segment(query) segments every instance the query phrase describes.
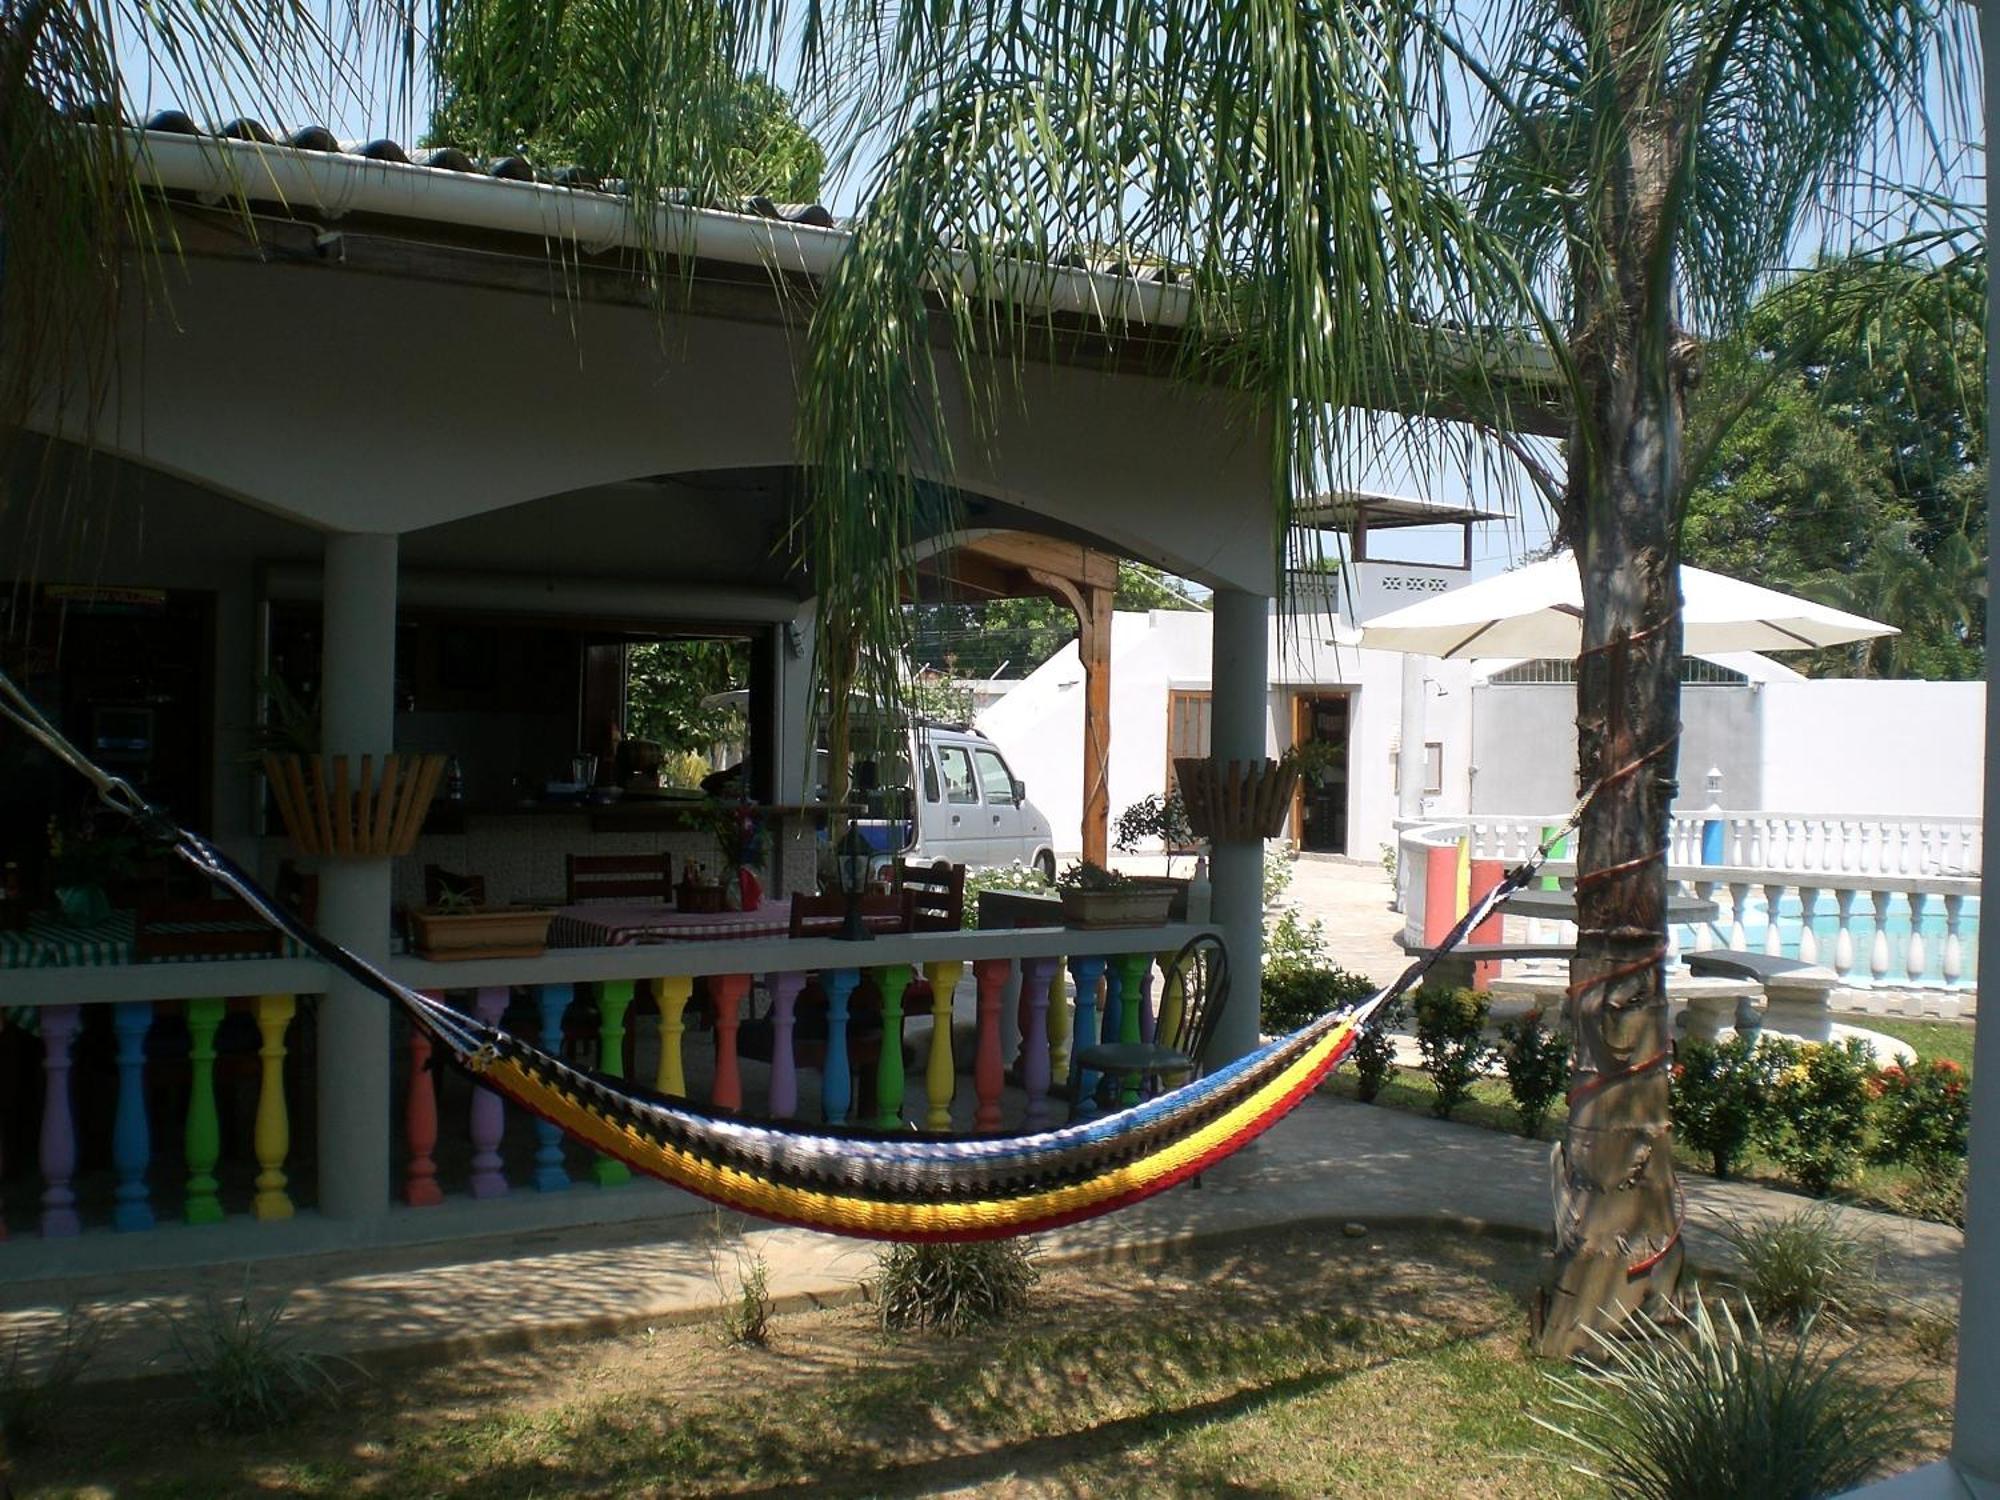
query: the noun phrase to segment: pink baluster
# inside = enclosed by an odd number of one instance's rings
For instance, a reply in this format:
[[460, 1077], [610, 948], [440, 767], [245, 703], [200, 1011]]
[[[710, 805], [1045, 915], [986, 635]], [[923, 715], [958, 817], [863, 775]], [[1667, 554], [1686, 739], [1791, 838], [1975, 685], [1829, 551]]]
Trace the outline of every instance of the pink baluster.
[[716, 1052], [712, 1102], [718, 1107], [736, 1111], [742, 1109], [742, 1091], [738, 1053], [738, 1033], [743, 999], [749, 989], [750, 975], [713, 975], [707, 980], [716, 1034]]
[[43, 1237], [68, 1237], [81, 1232], [72, 1180], [77, 1159], [70, 1095], [71, 1047], [80, 1022], [80, 1008], [72, 1005], [44, 1007], [37, 1013], [44, 1046], [45, 1094], [38, 1163], [44, 1180], [40, 1226]]
[[803, 972], [774, 972], [766, 978], [772, 997], [772, 1055], [768, 1110], [776, 1118], [792, 1118], [797, 1112], [798, 1092], [794, 1044], [795, 1004], [808, 976]]
[[998, 1130], [1002, 1122], [1001, 1099], [1004, 1081], [1004, 1067], [1001, 1052], [1000, 1023], [1006, 987], [1012, 973], [1013, 964], [1011, 959], [983, 959], [976, 962], [978, 1038], [974, 1072], [976, 1107], [974, 1121], [975, 1128], [982, 1131]]
[[443, 1194], [436, 1180], [434, 1156], [438, 1132], [435, 1085], [427, 1067], [433, 1046], [422, 1028], [412, 1024], [409, 1045], [410, 1069], [406, 1097], [406, 1135], [409, 1154], [404, 1196], [410, 1206], [433, 1206], [442, 1202]]
[[1022, 965], [1022, 994], [1028, 1008], [1027, 1019], [1023, 1029], [1023, 1048], [1021, 1068], [1022, 1085], [1027, 1096], [1026, 1123], [1031, 1129], [1050, 1123], [1057, 1111], [1049, 1097], [1050, 1077], [1050, 1052], [1047, 1026], [1051, 984], [1059, 966], [1055, 957], [1024, 958]]
[[[499, 1149], [504, 1133], [504, 1106], [499, 1096], [488, 1088], [476, 1087], [471, 1101], [469, 1134], [474, 1149], [471, 1164], [470, 1191], [475, 1198], [483, 1199], [506, 1196], [508, 1186]], [[481, 1021], [498, 1026], [510, 997], [507, 986], [478, 989], [474, 1003], [474, 1014]]]

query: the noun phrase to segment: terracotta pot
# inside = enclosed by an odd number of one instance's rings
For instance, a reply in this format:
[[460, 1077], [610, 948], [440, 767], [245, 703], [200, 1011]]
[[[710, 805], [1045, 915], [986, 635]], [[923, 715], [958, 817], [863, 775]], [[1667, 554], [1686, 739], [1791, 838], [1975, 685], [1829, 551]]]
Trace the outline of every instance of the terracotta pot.
[[545, 909], [521, 907], [444, 912], [428, 908], [411, 908], [409, 914], [413, 949], [420, 958], [442, 961], [505, 957], [535, 957], [546, 951], [548, 930], [554, 913]]
[[1165, 891], [1169, 897], [1167, 916], [1169, 921], [1179, 922], [1186, 921], [1191, 877], [1179, 877], [1134, 875], [1127, 878], [1134, 884], [1152, 890]]

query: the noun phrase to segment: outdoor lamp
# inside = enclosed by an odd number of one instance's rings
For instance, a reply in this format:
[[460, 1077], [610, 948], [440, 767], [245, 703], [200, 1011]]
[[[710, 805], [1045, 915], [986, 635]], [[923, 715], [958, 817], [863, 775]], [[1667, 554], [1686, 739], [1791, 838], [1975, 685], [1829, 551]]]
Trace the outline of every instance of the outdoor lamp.
[[846, 901], [845, 923], [838, 937], [849, 941], [870, 939], [872, 935], [862, 922], [862, 897], [867, 887], [872, 852], [862, 833], [857, 819], [850, 816], [845, 833], [838, 844], [836, 863], [840, 887]]

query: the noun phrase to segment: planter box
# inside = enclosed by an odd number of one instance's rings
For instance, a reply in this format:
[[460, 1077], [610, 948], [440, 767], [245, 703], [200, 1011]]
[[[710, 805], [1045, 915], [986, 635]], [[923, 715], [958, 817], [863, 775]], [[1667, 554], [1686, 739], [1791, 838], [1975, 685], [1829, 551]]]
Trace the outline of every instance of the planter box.
[[442, 913], [433, 909], [410, 908], [411, 945], [417, 956], [438, 961], [540, 956], [546, 949], [548, 931], [553, 914], [550, 910], [524, 907]]
[[1178, 758], [1173, 763], [1191, 831], [1207, 839], [1269, 839], [1282, 833], [1299, 776], [1296, 767], [1267, 759], [1250, 761]]
[[372, 756], [362, 756], [356, 769], [348, 756], [265, 755], [262, 763], [290, 840], [300, 854], [317, 856], [376, 857], [410, 853], [448, 761], [443, 754], [400, 756], [393, 753], [383, 757], [378, 777]]
[[1176, 877], [1135, 875], [1128, 877], [1132, 883], [1151, 891], [1161, 891], [1167, 893], [1169, 900], [1167, 915], [1168, 921], [1181, 922], [1187, 921], [1187, 915], [1191, 877]]
[[1158, 926], [1166, 921], [1172, 895], [1169, 889], [1135, 884], [1112, 890], [1062, 890], [1060, 897], [1066, 925], [1085, 928]]

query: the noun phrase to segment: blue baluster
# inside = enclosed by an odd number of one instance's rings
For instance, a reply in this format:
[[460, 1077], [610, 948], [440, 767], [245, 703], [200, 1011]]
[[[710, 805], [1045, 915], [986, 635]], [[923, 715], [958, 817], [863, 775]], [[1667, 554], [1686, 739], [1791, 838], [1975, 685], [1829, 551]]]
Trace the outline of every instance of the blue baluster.
[[152, 1001], [119, 1002], [113, 1007], [118, 1083], [113, 1135], [113, 1160], [117, 1178], [113, 1216], [114, 1227], [122, 1232], [152, 1228], [156, 1220], [148, 1199], [146, 1175], [150, 1160], [150, 1139], [144, 1085], [144, 1042], [152, 1020]]
[[1096, 1006], [1097, 985], [1106, 972], [1107, 960], [1101, 956], [1072, 957], [1069, 966], [1074, 988], [1074, 1044], [1072, 1062], [1073, 1114], [1077, 1119], [1088, 1118], [1098, 1112], [1095, 1092], [1100, 1075], [1096, 1071], [1081, 1069], [1079, 1055], [1099, 1034]]
[[841, 1124], [846, 1122], [851, 1104], [851, 1087], [847, 1036], [849, 1000], [860, 979], [859, 969], [838, 969], [825, 972], [822, 981], [828, 1003], [828, 1028], [822, 1086], [823, 1113], [827, 1124]]
[[[559, 1127], [538, 1118], [535, 1125], [538, 1144], [535, 1157], [534, 1185], [543, 1192], [564, 1190], [571, 1186], [563, 1155], [562, 1133]], [[536, 996], [541, 1026], [541, 1048], [553, 1056], [560, 1056], [563, 1037], [563, 1018], [573, 999], [574, 986], [566, 983], [537, 986]]]

